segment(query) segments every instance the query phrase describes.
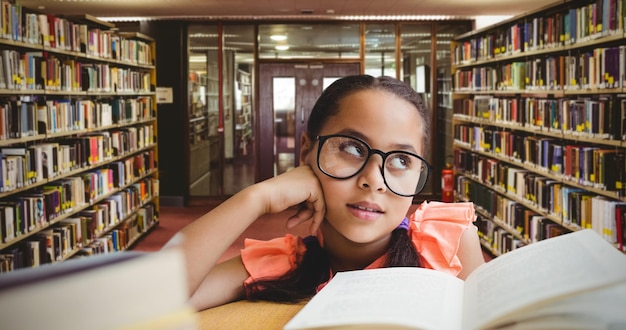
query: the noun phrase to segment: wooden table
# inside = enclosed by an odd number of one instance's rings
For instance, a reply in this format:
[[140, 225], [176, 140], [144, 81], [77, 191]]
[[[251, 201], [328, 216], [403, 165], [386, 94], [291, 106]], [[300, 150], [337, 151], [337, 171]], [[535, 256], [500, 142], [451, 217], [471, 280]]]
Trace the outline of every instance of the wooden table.
[[231, 303], [205, 310], [197, 313], [199, 329], [282, 329], [285, 324], [305, 305], [305, 302], [292, 304], [286, 303], [275, 303], [262, 301], [254, 302], [244, 300]]

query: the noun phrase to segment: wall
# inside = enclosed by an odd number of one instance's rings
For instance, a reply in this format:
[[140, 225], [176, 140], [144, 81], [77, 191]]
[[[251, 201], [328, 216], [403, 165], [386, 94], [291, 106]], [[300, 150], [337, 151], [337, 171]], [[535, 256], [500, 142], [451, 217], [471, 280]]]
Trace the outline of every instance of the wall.
[[184, 205], [188, 189], [188, 167], [186, 154], [189, 143], [186, 139], [188, 135], [185, 131], [186, 124], [185, 112], [188, 107], [188, 103], [185, 85], [187, 81], [187, 58], [186, 23], [176, 21], [153, 21], [140, 23], [140, 32], [152, 37], [156, 40], [157, 76], [158, 87], [168, 87], [173, 89], [173, 104], [158, 104], [158, 134], [160, 192], [162, 205]]

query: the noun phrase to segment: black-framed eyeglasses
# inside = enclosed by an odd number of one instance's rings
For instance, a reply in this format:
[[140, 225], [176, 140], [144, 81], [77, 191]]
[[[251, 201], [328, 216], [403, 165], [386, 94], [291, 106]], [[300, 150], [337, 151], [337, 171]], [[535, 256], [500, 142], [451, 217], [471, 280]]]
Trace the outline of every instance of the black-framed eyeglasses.
[[431, 166], [422, 157], [410, 152], [398, 150], [387, 152], [371, 148], [365, 141], [352, 136], [336, 134], [336, 135], [317, 136], [318, 146], [317, 164], [319, 169], [328, 176], [337, 179], [348, 179], [359, 173], [365, 166], [371, 155], [376, 154], [381, 155], [383, 165], [381, 173], [386, 186], [395, 194], [406, 197], [417, 196], [425, 186], [431, 171]]

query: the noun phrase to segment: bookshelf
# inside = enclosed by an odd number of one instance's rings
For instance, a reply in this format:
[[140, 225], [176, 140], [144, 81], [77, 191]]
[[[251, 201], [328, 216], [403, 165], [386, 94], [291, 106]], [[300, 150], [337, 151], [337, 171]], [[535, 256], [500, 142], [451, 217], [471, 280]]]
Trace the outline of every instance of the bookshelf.
[[0, 272], [58, 262], [77, 257], [125, 250], [158, 222], [159, 194], [156, 95], [155, 44], [153, 39], [140, 33], [118, 33], [111, 24], [87, 15], [66, 17], [35, 12], [21, 6], [2, 1], [2, 9], [15, 12], [15, 22], [3, 15], [0, 26], [0, 174]]
[[626, 47], [625, 20], [626, 2], [619, 0], [599, 0], [595, 1], [561, 1], [512, 18], [494, 25], [458, 36], [452, 45], [453, 108], [455, 192], [456, 200], [470, 200], [476, 204], [480, 214], [479, 231], [484, 247], [496, 256], [543, 239], [590, 227], [624, 253], [626, 237]]
[[252, 95], [251, 74], [247, 71], [238, 68], [237, 73], [238, 93], [236, 109], [236, 120], [235, 125], [236, 137], [235, 141], [236, 147], [236, 153], [240, 156], [244, 156], [248, 154], [251, 147], [252, 131]]

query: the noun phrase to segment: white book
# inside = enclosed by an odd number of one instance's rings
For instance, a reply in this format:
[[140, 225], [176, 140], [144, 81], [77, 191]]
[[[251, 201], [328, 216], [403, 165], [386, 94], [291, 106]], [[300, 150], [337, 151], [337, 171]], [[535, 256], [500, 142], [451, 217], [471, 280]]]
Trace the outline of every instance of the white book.
[[343, 328], [354, 327], [420, 329], [492, 329], [497, 328], [518, 329], [623, 329], [626, 325], [626, 257], [592, 230], [588, 229], [551, 238], [519, 248], [492, 260], [476, 269], [465, 281], [443, 272], [421, 268], [406, 267], [340, 272], [285, 325], [285, 330]]
[[18, 188], [18, 174], [19, 168], [18, 168], [19, 156], [5, 156], [7, 173], [6, 176], [6, 182], [8, 182], [8, 189], [11, 190]]
[[37, 145], [41, 148], [42, 172], [43, 178], [50, 179], [57, 176], [59, 168], [58, 163], [59, 158], [58, 155], [58, 150], [59, 148], [58, 143], [46, 143]]
[[[187, 290], [184, 257], [176, 248], [152, 253], [122, 252], [92, 256], [81, 259], [74, 259], [42, 267], [15, 270], [0, 277], [0, 317], [2, 321], [2, 328], [18, 330], [23, 329], [157, 329], [163, 330], [172, 329], [182, 330], [198, 328], [196, 312], [187, 304]], [[72, 312], [68, 318], [68, 310]]]
[[3, 235], [4, 237], [3, 242], [5, 243], [9, 242], [15, 238], [15, 220], [13, 215], [14, 211], [12, 206], [6, 205], [0, 205], [0, 221], [3, 225]]
[[46, 14], [40, 14], [38, 15], [39, 29], [42, 39], [43, 45], [47, 47], [51, 46], [50, 45], [50, 36], [48, 19]]

